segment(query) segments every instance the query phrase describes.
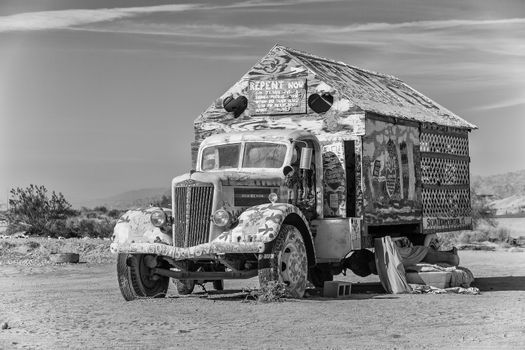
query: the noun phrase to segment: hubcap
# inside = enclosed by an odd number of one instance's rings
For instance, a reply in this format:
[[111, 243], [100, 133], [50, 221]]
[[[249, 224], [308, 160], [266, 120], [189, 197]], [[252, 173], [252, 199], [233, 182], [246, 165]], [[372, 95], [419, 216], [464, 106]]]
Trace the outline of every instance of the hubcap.
[[305, 252], [300, 252], [294, 240], [287, 240], [281, 254], [281, 262], [280, 266], [281, 272], [281, 276], [284, 283], [289, 287], [295, 287], [304, 277], [304, 271], [306, 271], [306, 264], [307, 266], [306, 256]]

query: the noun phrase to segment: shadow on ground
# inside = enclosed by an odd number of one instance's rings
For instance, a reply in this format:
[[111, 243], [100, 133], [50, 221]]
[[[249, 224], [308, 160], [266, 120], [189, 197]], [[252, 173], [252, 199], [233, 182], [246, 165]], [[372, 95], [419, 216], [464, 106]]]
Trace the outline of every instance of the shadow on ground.
[[472, 286], [480, 289], [480, 291], [525, 291], [525, 276], [506, 276], [504, 277], [490, 277], [476, 278], [476, 279]]

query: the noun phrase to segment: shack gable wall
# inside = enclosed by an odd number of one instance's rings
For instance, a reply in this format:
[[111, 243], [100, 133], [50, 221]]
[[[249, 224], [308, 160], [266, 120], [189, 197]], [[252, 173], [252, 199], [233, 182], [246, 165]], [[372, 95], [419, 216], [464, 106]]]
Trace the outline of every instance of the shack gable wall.
[[[302, 64], [293, 58], [283, 50], [276, 48], [269, 53], [236, 83], [223, 94], [202, 114], [194, 121], [195, 140], [192, 144], [192, 163], [195, 167], [198, 149], [201, 142], [207, 137], [213, 134], [240, 131], [250, 131], [264, 129], [304, 129], [316, 135], [321, 142], [326, 143], [344, 140], [357, 139], [364, 134], [364, 117], [365, 113], [332, 87], [322, 81]], [[305, 81], [304, 113], [284, 114], [262, 114], [256, 113], [250, 101], [247, 109], [237, 119], [232, 112], [227, 112], [223, 106], [223, 100], [230, 95], [234, 99], [240, 96], [248, 97], [250, 93], [250, 82], [269, 81], [287, 81], [291, 80]], [[330, 93], [334, 98], [333, 105], [327, 112], [319, 114], [313, 111], [306, 103], [308, 96], [314, 93], [326, 93]]]

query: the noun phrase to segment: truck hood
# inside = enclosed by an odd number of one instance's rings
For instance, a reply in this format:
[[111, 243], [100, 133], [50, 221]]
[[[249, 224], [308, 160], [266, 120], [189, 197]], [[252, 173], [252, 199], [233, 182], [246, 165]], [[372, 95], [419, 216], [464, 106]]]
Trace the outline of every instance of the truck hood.
[[269, 171], [265, 169], [264, 172], [248, 172], [232, 171], [210, 172], [197, 172], [189, 173], [173, 178], [172, 185], [188, 180], [193, 180], [199, 182], [213, 183], [214, 185], [231, 186], [266, 186], [279, 187], [284, 179], [285, 178], [280, 169], [276, 169], [275, 171]]

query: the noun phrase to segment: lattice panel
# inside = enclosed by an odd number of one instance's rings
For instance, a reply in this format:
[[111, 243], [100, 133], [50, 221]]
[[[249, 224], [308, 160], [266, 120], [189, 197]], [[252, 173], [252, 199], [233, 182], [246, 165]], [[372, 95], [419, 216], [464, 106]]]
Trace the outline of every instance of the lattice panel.
[[469, 185], [469, 164], [468, 160], [458, 159], [450, 159], [427, 157], [423, 157], [421, 160], [421, 178], [423, 184], [434, 185]]
[[468, 188], [462, 189], [446, 189], [422, 188], [423, 210], [423, 216], [428, 217], [463, 217], [471, 215], [470, 200], [470, 192]]
[[426, 133], [422, 132], [420, 138], [420, 148], [421, 152], [430, 152], [463, 156], [469, 156], [469, 151], [468, 138], [455, 135], [451, 135], [430, 133]]

